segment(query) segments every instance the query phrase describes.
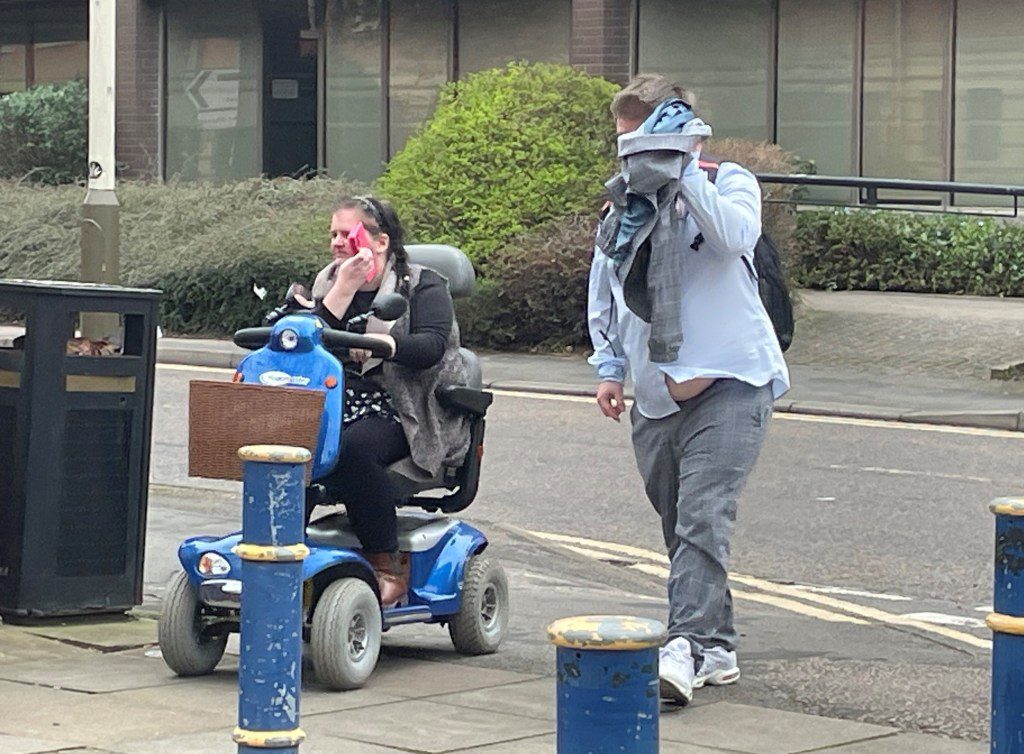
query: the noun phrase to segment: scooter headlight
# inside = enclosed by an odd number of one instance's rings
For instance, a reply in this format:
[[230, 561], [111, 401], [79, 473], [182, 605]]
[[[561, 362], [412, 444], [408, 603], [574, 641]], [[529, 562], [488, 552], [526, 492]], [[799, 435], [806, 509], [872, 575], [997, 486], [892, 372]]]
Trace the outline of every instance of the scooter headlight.
[[290, 351], [294, 350], [299, 344], [299, 335], [295, 330], [289, 329], [284, 329], [280, 335], [280, 345], [283, 350]]
[[223, 557], [217, 553], [209, 552], [203, 554], [200, 558], [198, 564], [198, 571], [204, 577], [214, 577], [225, 576], [230, 572], [231, 568], [229, 562]]

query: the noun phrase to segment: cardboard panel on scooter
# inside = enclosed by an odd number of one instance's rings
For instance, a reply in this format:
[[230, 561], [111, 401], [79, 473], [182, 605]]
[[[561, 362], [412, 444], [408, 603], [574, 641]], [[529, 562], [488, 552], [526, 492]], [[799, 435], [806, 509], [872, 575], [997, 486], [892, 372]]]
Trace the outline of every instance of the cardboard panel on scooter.
[[[316, 390], [198, 380], [189, 382], [189, 476], [233, 480], [243, 480], [243, 463], [236, 453], [241, 446], [266, 444], [302, 447], [316, 453], [325, 399], [324, 393]], [[306, 481], [308, 485], [312, 463], [306, 465]]]

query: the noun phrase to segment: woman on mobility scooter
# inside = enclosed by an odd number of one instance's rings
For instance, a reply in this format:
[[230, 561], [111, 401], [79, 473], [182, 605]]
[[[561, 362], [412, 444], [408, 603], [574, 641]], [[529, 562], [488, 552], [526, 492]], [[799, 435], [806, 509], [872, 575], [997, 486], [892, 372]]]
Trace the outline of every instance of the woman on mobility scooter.
[[316, 504], [344, 502], [352, 528], [363, 547], [363, 554], [376, 571], [382, 606], [391, 606], [405, 597], [409, 587], [408, 559], [398, 551], [397, 511], [400, 496], [388, 474], [389, 465], [408, 456], [428, 479], [447, 461], [454, 462], [465, 456], [470, 444], [469, 418], [442, 405], [434, 394], [438, 386], [464, 384], [466, 367], [459, 353], [459, 334], [447, 281], [434, 271], [410, 264], [403, 244], [404, 232], [393, 206], [372, 197], [358, 197], [341, 202], [331, 218], [331, 249], [334, 259], [317, 277], [312, 290], [316, 312], [331, 328], [342, 329], [354, 318], [365, 316], [378, 295], [398, 292], [410, 301], [407, 313], [394, 322], [384, 322], [372, 316], [348, 329], [382, 340], [391, 348], [388, 360], [374, 359], [367, 351], [352, 350], [344, 364], [346, 373], [342, 440], [338, 464], [331, 475], [320, 481], [327, 495], [322, 499], [307, 499], [307, 521]]

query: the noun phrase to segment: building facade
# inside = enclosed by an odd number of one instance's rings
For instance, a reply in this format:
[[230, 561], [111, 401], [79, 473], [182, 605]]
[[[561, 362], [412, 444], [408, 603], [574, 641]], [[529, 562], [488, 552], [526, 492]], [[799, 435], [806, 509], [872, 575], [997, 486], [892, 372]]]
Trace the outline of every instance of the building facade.
[[[819, 173], [1021, 184], [1024, 178], [1024, 4], [1016, 0], [118, 0], [118, 156], [133, 174], [192, 180], [225, 180], [260, 175], [291, 175], [313, 170], [371, 180], [432, 111], [440, 86], [467, 74], [518, 59], [567, 63], [620, 83], [637, 71], [662, 71], [695, 92], [698, 109], [719, 135], [771, 140], [815, 163]], [[84, 0], [0, 0], [0, 93], [87, 74], [87, 7]]]

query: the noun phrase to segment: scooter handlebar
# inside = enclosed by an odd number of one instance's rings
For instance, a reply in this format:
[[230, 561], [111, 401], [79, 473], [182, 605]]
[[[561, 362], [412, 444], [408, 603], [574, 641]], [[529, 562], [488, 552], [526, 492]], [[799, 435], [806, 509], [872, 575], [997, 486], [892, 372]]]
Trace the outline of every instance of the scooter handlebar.
[[323, 329], [323, 344], [327, 350], [336, 355], [346, 355], [350, 349], [361, 349], [369, 351], [375, 357], [385, 359], [392, 355], [390, 347], [379, 339], [360, 334], [327, 328]]
[[[350, 349], [363, 349], [369, 351], [374, 357], [387, 358], [391, 356], [390, 349], [388, 345], [380, 340], [360, 334], [328, 328], [323, 328], [322, 333], [322, 341], [325, 348], [336, 356], [345, 356]], [[272, 327], [254, 327], [238, 330], [234, 335], [233, 340], [236, 345], [247, 350], [256, 350], [267, 345], [272, 332]]]
[[272, 331], [272, 327], [254, 327], [250, 328], [246, 328], [236, 331], [233, 337], [233, 342], [240, 347], [249, 350], [256, 350], [265, 346], [268, 342]]

